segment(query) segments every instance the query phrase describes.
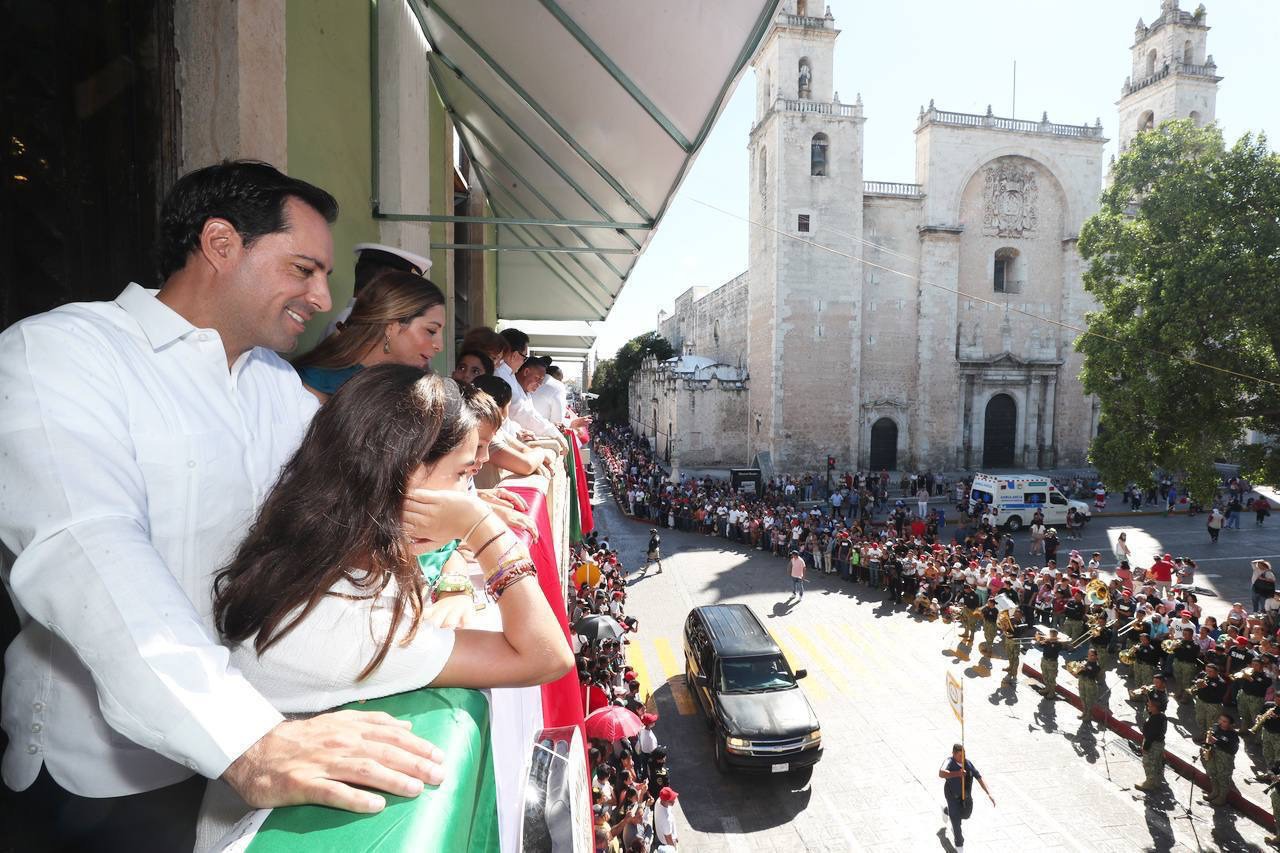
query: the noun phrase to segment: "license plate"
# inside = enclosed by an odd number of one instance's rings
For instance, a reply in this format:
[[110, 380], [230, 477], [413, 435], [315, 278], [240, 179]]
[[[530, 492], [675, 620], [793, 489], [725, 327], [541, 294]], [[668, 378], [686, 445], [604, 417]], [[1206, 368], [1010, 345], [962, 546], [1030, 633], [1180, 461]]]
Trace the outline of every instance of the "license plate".
[[789, 763], [782, 763], [780, 764], [774, 764], [771, 769], [773, 773], [781, 773], [789, 771]]

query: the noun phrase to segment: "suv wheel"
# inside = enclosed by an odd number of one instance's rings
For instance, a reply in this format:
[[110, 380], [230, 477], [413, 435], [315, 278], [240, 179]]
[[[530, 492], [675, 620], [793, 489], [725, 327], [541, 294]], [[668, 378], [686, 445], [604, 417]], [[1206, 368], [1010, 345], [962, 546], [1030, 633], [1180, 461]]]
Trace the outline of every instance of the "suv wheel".
[[1005, 525], [1008, 531], [1012, 533], [1016, 533], [1022, 529], [1022, 520], [1020, 516], [1014, 515], [1008, 519]]
[[715, 739], [714, 754], [714, 760], [716, 768], [722, 773], [728, 773], [730, 769], [726, 758], [723, 738], [717, 735]]

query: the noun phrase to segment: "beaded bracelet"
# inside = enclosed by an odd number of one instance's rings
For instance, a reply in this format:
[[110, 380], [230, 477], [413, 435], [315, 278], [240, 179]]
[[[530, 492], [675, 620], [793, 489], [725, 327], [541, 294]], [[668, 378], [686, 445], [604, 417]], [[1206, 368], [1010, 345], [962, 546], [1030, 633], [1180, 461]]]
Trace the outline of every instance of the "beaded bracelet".
[[525, 560], [513, 565], [502, 573], [500, 577], [490, 581], [485, 585], [488, 592], [496, 602], [509, 587], [527, 577], [536, 576], [537, 570], [531, 560]]

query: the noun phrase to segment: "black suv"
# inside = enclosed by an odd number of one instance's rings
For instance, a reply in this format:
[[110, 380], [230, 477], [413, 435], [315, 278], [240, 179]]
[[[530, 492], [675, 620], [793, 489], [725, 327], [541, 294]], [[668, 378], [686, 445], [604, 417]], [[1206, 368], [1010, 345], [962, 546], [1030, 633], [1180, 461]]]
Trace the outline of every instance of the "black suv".
[[719, 604], [694, 608], [685, 622], [684, 639], [687, 681], [715, 734], [715, 759], [718, 769], [779, 773], [798, 771], [809, 772], [822, 756], [821, 733], [817, 717], [796, 681], [808, 675], [803, 668], [793, 673], [781, 650], [754, 612], [744, 604]]

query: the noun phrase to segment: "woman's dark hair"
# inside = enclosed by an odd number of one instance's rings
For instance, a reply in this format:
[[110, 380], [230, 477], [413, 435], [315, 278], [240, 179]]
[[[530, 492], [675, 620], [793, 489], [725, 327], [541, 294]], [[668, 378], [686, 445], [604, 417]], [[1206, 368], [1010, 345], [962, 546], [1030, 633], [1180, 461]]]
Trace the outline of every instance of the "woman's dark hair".
[[359, 677], [363, 680], [382, 663], [407, 610], [411, 620], [402, 642], [410, 642], [422, 617], [424, 578], [407, 549], [401, 518], [408, 480], [421, 464], [431, 467], [465, 439], [476, 423], [464, 405], [456, 383], [412, 367], [388, 364], [365, 369], [344, 384], [316, 414], [298, 450], [285, 466], [232, 562], [218, 573], [214, 585], [214, 618], [220, 634], [231, 642], [243, 642], [256, 633], [255, 648], [260, 655], [304, 619], [337, 582], [345, 577], [371, 598], [381, 592], [394, 576], [398, 590], [386, 639]]
[[330, 193], [307, 182], [287, 176], [268, 163], [248, 160], [227, 161], [192, 171], [178, 179], [167, 195], [161, 209], [156, 262], [161, 283], [186, 265], [188, 256], [199, 247], [201, 231], [209, 218], [224, 218], [237, 230], [246, 248], [263, 235], [289, 230], [285, 207], [288, 198], [293, 197], [313, 208], [331, 224], [338, 218], [338, 203]]
[[494, 373], [494, 364], [490, 356], [478, 349], [471, 348], [460, 351], [457, 356], [456, 363], [460, 363], [464, 358], [469, 356], [478, 360], [483, 368], [486, 375]]
[[509, 404], [512, 398], [512, 390], [507, 381], [492, 374], [487, 374], [474, 379], [472, 385], [491, 396], [496, 404], [500, 408]]

